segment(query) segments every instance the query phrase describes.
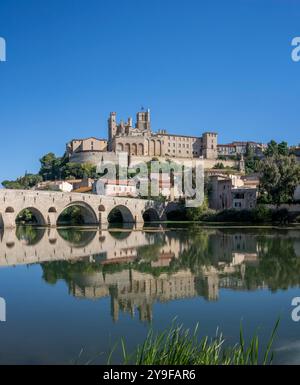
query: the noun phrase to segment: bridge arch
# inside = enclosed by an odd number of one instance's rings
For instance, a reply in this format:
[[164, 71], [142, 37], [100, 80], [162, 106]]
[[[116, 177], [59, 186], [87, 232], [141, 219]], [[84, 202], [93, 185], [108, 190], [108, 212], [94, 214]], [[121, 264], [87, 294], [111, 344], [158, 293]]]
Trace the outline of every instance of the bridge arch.
[[26, 222], [26, 218], [25, 217], [26, 213], [31, 213], [32, 217], [33, 218], [29, 221], [32, 223], [36, 225], [45, 226], [47, 225], [47, 223], [46, 219], [40, 210], [35, 207], [26, 207], [20, 211], [15, 217], [15, 222], [18, 223], [22, 222]]
[[80, 248], [84, 248], [86, 247], [95, 239], [97, 232], [95, 229], [90, 229], [87, 231], [81, 231], [80, 229], [76, 228], [69, 229], [63, 228], [58, 228], [57, 232], [61, 238], [65, 241], [66, 241], [69, 246], [77, 249]]
[[[94, 210], [90, 205], [85, 202], [79, 201], [74, 201], [68, 205], [61, 211], [57, 217], [57, 224], [65, 224], [72, 223], [74, 218], [74, 224], [94, 225], [98, 224], [98, 220], [97, 215]], [[74, 217], [73, 219], [74, 212], [72, 212], [72, 209], [76, 209], [77, 208], [78, 209], [76, 213], [77, 218], [76, 219], [84, 221], [82, 222], [84, 223], [77, 223], [77, 221]]]
[[155, 222], [160, 221], [160, 217], [157, 211], [153, 208], [147, 208], [143, 213], [143, 218], [144, 222]]
[[109, 212], [108, 217], [108, 221], [109, 223], [116, 222], [132, 223], [135, 222], [134, 216], [133, 215], [131, 211], [124, 205], [117, 205]]

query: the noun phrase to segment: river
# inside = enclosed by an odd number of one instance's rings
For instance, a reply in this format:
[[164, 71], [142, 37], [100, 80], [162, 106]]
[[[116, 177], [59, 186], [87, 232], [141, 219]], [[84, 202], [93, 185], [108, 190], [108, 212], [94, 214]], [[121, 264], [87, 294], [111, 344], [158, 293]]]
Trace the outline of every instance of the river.
[[[262, 343], [266, 343], [276, 320], [280, 317], [280, 325], [274, 345], [275, 363], [300, 363], [300, 323], [292, 320], [292, 299], [300, 296], [300, 228], [287, 229], [239, 227], [206, 227], [179, 223], [161, 227], [95, 229], [91, 228], [72, 228], [46, 229], [27, 226], [0, 232], [0, 296], [6, 301], [6, 322], [0, 322], [0, 364], [32, 364], [105, 363], [109, 353], [124, 336], [129, 351], [142, 342], [150, 328], [159, 331], [170, 325], [173, 319], [191, 329], [199, 322], [200, 335], [214, 336], [218, 327], [230, 345], [237, 342], [241, 322], [247, 339], [257, 331]], [[111, 362], [120, 362], [120, 349], [117, 345]]]

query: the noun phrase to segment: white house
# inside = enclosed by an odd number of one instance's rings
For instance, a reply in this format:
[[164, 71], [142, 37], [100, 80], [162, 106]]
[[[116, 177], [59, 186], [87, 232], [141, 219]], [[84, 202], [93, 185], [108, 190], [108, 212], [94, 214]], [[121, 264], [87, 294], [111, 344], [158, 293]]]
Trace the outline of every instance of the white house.
[[136, 197], [137, 193], [135, 181], [130, 180], [110, 180], [103, 178], [101, 178], [93, 184], [93, 193], [98, 194], [96, 195], [113, 196]]

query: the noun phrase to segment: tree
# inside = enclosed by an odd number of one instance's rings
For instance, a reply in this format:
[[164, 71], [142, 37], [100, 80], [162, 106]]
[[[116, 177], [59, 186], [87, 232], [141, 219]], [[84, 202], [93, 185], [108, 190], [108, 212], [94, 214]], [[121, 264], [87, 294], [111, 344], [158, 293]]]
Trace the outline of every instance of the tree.
[[6, 189], [30, 189], [42, 181], [42, 177], [40, 175], [36, 174], [26, 174], [25, 176], [17, 178], [17, 180], [13, 181], [3, 181], [2, 184]]
[[62, 166], [62, 158], [60, 158], [56, 157], [54, 153], [49, 153], [45, 155], [40, 159], [41, 166], [39, 174], [42, 176], [43, 180], [51, 180], [60, 179], [60, 175]]
[[288, 143], [284, 141], [282, 141], [282, 142], [278, 144], [278, 153], [279, 155], [288, 156], [289, 154], [289, 152]]
[[278, 145], [276, 141], [272, 140], [268, 143], [266, 150], [265, 151], [265, 155], [266, 157], [270, 157], [277, 156], [278, 154]]
[[260, 170], [261, 174], [259, 190], [262, 199], [263, 199], [278, 206], [282, 203], [288, 202], [293, 200], [294, 193], [296, 188], [300, 182], [300, 165], [297, 163], [295, 158], [290, 156], [276, 155], [278, 156], [268, 157], [260, 162]]
[[283, 141], [281, 143], [277, 144], [277, 142], [273, 140], [271, 140], [268, 144], [265, 154], [267, 157], [271, 157], [279, 155], [286, 156], [290, 155], [289, 154], [288, 142]]
[[66, 179], [74, 179], [91, 178], [95, 178], [97, 177], [96, 166], [93, 165], [88, 163], [84, 164], [72, 163], [67, 163], [64, 167], [62, 171], [62, 176]]
[[187, 208], [187, 216], [188, 220], [193, 221], [198, 221], [202, 219], [203, 215], [207, 213], [209, 210], [208, 196], [207, 198], [206, 196], [203, 202], [200, 206], [191, 208]]
[[213, 169], [225, 169], [225, 167], [223, 163], [221, 162], [216, 163], [213, 167]]
[[254, 158], [255, 154], [253, 147], [254, 146], [251, 146], [249, 142], [248, 142], [246, 146], [246, 149], [245, 158], [252, 159]]
[[10, 181], [6, 180], [2, 182], [3, 187], [7, 189], [23, 189], [23, 186], [17, 181]]

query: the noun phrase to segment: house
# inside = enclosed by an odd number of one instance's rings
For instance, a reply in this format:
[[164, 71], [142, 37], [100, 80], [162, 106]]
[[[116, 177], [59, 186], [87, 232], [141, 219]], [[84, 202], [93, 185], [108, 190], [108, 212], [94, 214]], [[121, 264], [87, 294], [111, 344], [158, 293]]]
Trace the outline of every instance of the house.
[[38, 190], [56, 191], [60, 191], [68, 193], [69, 192], [73, 191], [73, 184], [69, 181], [65, 181], [61, 180], [63, 181], [47, 181], [36, 184], [38, 185], [33, 189]]
[[238, 210], [248, 209], [252, 209], [256, 207], [257, 195], [257, 190], [256, 188], [248, 187], [237, 187], [239, 188], [234, 188], [231, 190], [232, 198], [232, 208]]
[[122, 180], [122, 179], [111, 180], [103, 178], [101, 178], [97, 181], [93, 183], [93, 193], [100, 195], [108, 196], [129, 197], [136, 197], [137, 193], [136, 184], [135, 180], [127, 179]]
[[232, 206], [232, 197], [231, 193], [232, 187], [232, 179], [228, 177], [217, 176], [213, 176], [209, 179], [211, 179], [211, 192], [209, 202], [211, 208], [217, 210], [221, 210], [230, 209]]
[[212, 209], [218, 210], [235, 209], [239, 210], [244, 209], [251, 209], [256, 207], [257, 193], [257, 179], [253, 179], [247, 180], [247, 178], [239, 175], [210, 175], [211, 187], [211, 192], [209, 198], [209, 204]]
[[255, 156], [262, 157], [263, 155], [264, 150], [266, 149], [266, 145], [262, 143], [259, 143], [251, 141], [234, 141], [234, 142], [227, 144], [221, 144], [217, 145], [217, 148], [218, 156], [225, 156], [225, 157], [229, 156], [246, 155], [248, 149], [252, 150]]

